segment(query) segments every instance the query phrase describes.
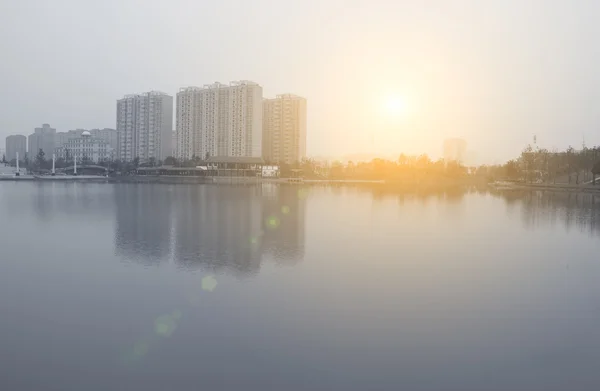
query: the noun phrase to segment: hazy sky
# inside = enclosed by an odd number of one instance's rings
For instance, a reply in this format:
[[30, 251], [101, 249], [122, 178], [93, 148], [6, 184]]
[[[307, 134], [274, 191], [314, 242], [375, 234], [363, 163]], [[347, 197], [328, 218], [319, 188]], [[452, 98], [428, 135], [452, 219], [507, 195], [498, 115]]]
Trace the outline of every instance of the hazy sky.
[[[600, 143], [600, 46], [596, 42], [600, 32], [598, 1], [487, 0], [235, 0], [101, 0], [0, 0], [0, 136], [30, 133], [42, 123], [49, 123], [59, 131], [77, 128], [115, 127], [115, 100], [129, 93], [160, 90], [174, 95], [180, 87], [236, 80], [254, 80], [263, 86], [265, 98], [289, 92], [308, 98], [308, 154], [334, 156], [350, 153], [425, 153], [439, 157], [444, 137], [463, 137], [484, 161], [504, 160], [518, 154], [535, 133], [541, 146], [551, 147], [580, 146], [584, 133], [588, 144]], [[384, 110], [386, 99], [396, 96], [406, 102], [406, 113], [397, 117]]]

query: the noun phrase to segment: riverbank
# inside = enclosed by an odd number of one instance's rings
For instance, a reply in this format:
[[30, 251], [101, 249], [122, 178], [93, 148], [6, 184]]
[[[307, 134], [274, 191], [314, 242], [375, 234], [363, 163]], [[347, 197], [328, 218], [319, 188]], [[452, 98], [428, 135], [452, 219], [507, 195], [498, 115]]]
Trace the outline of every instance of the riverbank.
[[352, 180], [304, 180], [296, 178], [273, 178], [251, 177], [228, 177], [224, 176], [220, 177], [214, 176], [199, 177], [191, 176], [149, 176], [145, 175], [105, 177], [106, 176], [44, 176], [22, 175], [20, 176], [0, 176], [0, 181], [29, 181], [52, 182], [69, 182], [73, 181], [80, 182], [90, 181], [97, 182], [124, 183], [154, 183], [177, 184], [246, 184], [265, 183], [296, 184], [359, 184], [363, 185], [376, 184], [382, 185], [386, 181]]
[[110, 178], [103, 176], [87, 176], [83, 175], [79, 176], [44, 176], [24, 175], [19, 176], [0, 176], [0, 181], [8, 181], [15, 182], [28, 181], [51, 182], [70, 182], [74, 181], [81, 182], [107, 182]]
[[593, 193], [600, 192], [600, 185], [595, 186], [590, 184], [583, 185], [569, 184], [542, 184], [538, 183], [534, 184], [511, 182], [495, 182], [488, 185], [497, 190], [532, 190], [555, 191], [585, 192], [589, 192]]

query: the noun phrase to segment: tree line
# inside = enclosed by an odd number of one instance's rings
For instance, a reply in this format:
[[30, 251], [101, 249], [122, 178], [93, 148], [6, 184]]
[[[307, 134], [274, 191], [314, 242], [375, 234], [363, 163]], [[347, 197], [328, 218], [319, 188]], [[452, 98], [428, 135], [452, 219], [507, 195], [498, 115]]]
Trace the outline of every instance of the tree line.
[[562, 151], [534, 147], [527, 145], [523, 150], [518, 158], [509, 161], [502, 166], [504, 177], [508, 179], [531, 183], [554, 183], [561, 182], [573, 184], [586, 184], [595, 181], [596, 176], [600, 174], [600, 147], [596, 146], [590, 148], [583, 146], [581, 150], [576, 150], [571, 146]]

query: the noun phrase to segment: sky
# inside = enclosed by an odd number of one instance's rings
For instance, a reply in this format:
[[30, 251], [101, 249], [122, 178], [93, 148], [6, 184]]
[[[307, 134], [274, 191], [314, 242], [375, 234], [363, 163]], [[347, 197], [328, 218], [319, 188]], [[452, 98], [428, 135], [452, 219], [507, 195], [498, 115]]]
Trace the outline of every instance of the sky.
[[158, 90], [174, 95], [181, 87], [249, 79], [262, 85], [265, 98], [288, 92], [303, 96], [308, 100], [307, 153], [311, 156], [339, 157], [348, 154], [378, 154], [388, 156], [425, 153], [435, 158], [441, 155], [444, 138], [463, 137], [482, 163], [497, 163], [515, 157], [536, 134], [539, 147], [555, 148], [580, 147], [584, 137], [588, 146], [600, 143], [600, 46], [595, 42], [600, 33], [598, 1], [486, 0], [214, 0], [102, 0], [0, 0], [0, 138], [13, 134], [29, 134], [44, 122], [62, 131], [78, 128], [115, 127], [116, 100], [126, 94]]

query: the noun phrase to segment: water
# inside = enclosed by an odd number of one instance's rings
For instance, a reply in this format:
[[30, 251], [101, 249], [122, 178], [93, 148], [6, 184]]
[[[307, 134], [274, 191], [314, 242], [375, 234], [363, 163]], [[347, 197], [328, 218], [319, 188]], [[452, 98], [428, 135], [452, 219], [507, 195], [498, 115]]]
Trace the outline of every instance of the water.
[[533, 192], [493, 194], [472, 191], [399, 196], [362, 189], [262, 185], [252, 187], [10, 182], [0, 185], [0, 383], [3, 389], [160, 390], [170, 389], [245, 390], [597, 390], [600, 358], [600, 200], [599, 196]]

